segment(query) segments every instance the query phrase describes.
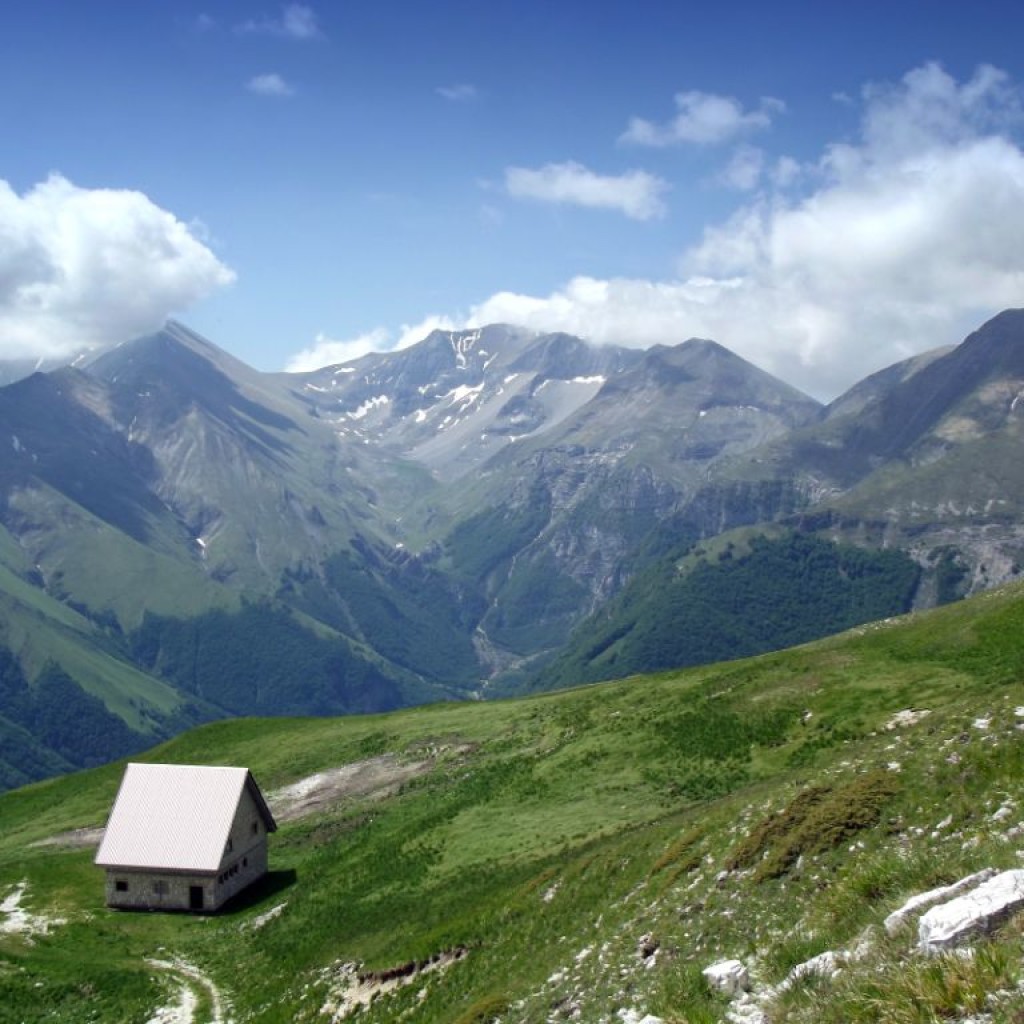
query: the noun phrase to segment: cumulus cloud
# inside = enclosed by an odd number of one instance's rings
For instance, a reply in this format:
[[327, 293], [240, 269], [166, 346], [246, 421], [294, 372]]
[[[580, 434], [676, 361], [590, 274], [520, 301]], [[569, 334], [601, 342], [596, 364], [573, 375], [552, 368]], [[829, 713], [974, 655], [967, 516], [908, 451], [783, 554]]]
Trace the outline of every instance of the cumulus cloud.
[[772, 97], [761, 97], [757, 109], [745, 110], [739, 100], [732, 97], [696, 91], [685, 91], [677, 94], [674, 98], [678, 113], [669, 122], [661, 124], [637, 117], [632, 118], [619, 140], [625, 143], [661, 147], [684, 143], [711, 145], [726, 142], [741, 134], [768, 128], [774, 116], [786, 110], [782, 101]]
[[288, 97], [294, 95], [294, 89], [279, 73], [264, 73], [251, 78], [246, 84], [246, 88], [257, 95], [273, 97]]
[[469, 83], [461, 83], [453, 85], [441, 86], [436, 88], [436, 93], [445, 99], [454, 102], [466, 102], [475, 99], [478, 95], [478, 91], [476, 87]]
[[234, 276], [184, 223], [137, 191], [80, 188], [56, 173], [21, 196], [0, 179], [0, 358], [20, 359], [63, 356], [79, 349], [117, 343], [159, 328], [169, 315], [182, 311], [216, 289], [232, 283]]
[[253, 33], [275, 35], [302, 41], [318, 38], [323, 34], [319, 26], [317, 15], [310, 7], [299, 3], [290, 3], [283, 6], [280, 18], [265, 18], [245, 21], [238, 26], [238, 30], [245, 33]]
[[665, 215], [665, 207], [661, 197], [670, 188], [664, 180], [641, 170], [631, 170], [617, 176], [605, 176], [597, 174], [577, 162], [570, 162], [549, 164], [537, 169], [514, 167], [505, 170], [505, 188], [510, 196], [554, 203], [565, 203], [587, 207], [617, 210], [633, 219], [646, 220]]

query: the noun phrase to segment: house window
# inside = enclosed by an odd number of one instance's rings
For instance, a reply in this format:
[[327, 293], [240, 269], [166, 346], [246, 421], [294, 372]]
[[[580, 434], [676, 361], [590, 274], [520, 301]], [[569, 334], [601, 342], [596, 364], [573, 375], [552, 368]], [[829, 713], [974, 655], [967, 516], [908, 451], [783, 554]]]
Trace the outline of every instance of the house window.
[[128, 892], [128, 882], [124, 880], [115, 880], [115, 891], [120, 892]]
[[226, 854], [232, 852], [233, 848], [233, 838], [229, 837], [226, 844], [225, 850]]
[[259, 827], [258, 822], [254, 821], [252, 824], [251, 829], [253, 835], [258, 834]]

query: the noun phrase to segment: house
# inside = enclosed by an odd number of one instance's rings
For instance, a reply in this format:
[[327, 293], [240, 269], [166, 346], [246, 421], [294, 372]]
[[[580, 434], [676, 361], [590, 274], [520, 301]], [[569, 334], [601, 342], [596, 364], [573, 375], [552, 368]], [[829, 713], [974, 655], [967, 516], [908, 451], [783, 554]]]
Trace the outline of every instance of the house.
[[117, 908], [212, 911], [267, 872], [267, 835], [278, 827], [250, 771], [240, 767], [131, 763], [126, 768], [94, 863], [106, 870], [106, 905]]

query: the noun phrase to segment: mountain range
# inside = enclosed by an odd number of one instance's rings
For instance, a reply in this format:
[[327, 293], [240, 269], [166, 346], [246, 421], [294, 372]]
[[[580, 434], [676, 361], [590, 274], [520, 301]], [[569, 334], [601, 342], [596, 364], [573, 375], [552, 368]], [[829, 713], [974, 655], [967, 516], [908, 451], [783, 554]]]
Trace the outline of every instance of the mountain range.
[[707, 339], [639, 351], [498, 324], [471, 331], [436, 331], [411, 348], [302, 374], [261, 374], [180, 324], [0, 388], [0, 784], [9, 785], [109, 759], [213, 717], [250, 714], [326, 714], [385, 710], [414, 703], [515, 693], [779, 648], [873, 619], [947, 601], [1013, 578], [1024, 564], [1024, 472], [1018, 469], [1024, 393], [1024, 310], [1000, 313], [956, 347], [925, 354], [868, 377], [826, 407]]

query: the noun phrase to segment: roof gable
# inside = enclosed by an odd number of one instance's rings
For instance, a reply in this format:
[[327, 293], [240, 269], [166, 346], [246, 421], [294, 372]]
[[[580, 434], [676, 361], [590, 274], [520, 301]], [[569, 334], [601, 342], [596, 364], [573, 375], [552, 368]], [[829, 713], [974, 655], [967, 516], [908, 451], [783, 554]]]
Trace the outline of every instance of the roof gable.
[[207, 872], [219, 869], [235, 814], [244, 791], [248, 788], [267, 831], [276, 831], [276, 824], [254, 780], [246, 768], [213, 766], [130, 763], [126, 768], [95, 862], [103, 867], [126, 867]]

